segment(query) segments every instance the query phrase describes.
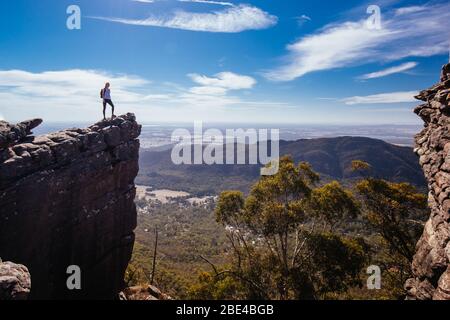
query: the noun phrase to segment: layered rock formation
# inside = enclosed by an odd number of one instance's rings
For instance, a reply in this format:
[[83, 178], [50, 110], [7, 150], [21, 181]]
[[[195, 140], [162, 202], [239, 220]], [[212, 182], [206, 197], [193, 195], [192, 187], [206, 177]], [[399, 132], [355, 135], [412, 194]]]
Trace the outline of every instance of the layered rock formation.
[[[131, 113], [111, 120], [100, 122], [86, 129], [72, 129], [37, 137], [29, 137], [30, 129], [41, 121], [35, 120], [22, 125], [13, 126], [3, 123], [0, 142], [0, 257], [27, 266], [32, 277], [31, 299], [113, 299], [123, 287], [123, 276], [131, 255], [134, 242], [134, 230], [136, 226], [135, 191], [134, 180], [138, 172], [138, 159], [140, 127]], [[81, 290], [68, 290], [66, 283], [68, 277], [67, 268], [73, 264], [81, 268]]]
[[15, 264], [11, 262], [4, 262], [4, 263], [0, 261], [0, 300], [26, 300], [30, 292], [31, 282], [31, 277], [28, 270], [25, 266]]
[[443, 67], [439, 83], [427, 90], [422, 91], [416, 98], [426, 102], [414, 110], [425, 122], [425, 129], [416, 136], [416, 151], [420, 158], [420, 162], [429, 185], [429, 205], [431, 209], [431, 215], [425, 226], [423, 234], [417, 245], [417, 249], [412, 266], [414, 278], [407, 281], [406, 286], [409, 299], [443, 299], [450, 300], [450, 63]]
[[0, 121], [0, 148], [5, 148], [12, 144], [21, 140], [25, 138], [33, 132], [30, 131], [42, 123], [42, 119], [32, 119], [34, 120], [25, 121], [15, 125], [12, 125], [5, 121]]

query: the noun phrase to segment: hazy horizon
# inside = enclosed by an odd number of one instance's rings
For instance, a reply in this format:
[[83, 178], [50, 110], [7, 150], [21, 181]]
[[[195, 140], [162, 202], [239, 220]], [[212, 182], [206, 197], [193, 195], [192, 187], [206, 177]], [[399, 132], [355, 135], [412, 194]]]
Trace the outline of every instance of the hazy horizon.
[[[298, 124], [294, 125], [284, 124], [275, 124], [229, 123], [203, 123], [203, 132], [210, 128], [215, 128], [224, 133], [226, 129], [236, 129], [240, 128], [247, 129], [251, 128], [258, 129], [280, 129], [280, 139], [289, 141], [301, 139], [330, 138], [345, 136], [357, 136], [378, 139], [394, 144], [412, 146], [414, 143], [413, 137], [422, 130], [420, 125], [360, 125]], [[174, 130], [179, 128], [183, 128], [193, 132], [193, 123], [178, 123], [164, 124], [160, 123], [143, 125], [140, 139], [142, 148], [149, 148], [158, 147], [171, 144], [171, 135]], [[53, 132], [62, 130], [73, 127], [87, 127], [92, 124], [86, 123], [44, 123], [33, 130], [35, 135], [47, 134]]]

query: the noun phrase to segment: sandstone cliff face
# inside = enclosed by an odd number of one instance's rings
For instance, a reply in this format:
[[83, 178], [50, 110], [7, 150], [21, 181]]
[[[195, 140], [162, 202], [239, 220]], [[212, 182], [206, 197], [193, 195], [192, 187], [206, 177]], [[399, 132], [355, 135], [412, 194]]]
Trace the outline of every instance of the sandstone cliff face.
[[[111, 120], [100, 122], [86, 129], [71, 129], [39, 137], [27, 137], [32, 127], [40, 123], [38, 119], [13, 126], [3, 123], [0, 144], [0, 258], [27, 266], [31, 274], [32, 285], [30, 299], [113, 299], [122, 288], [124, 273], [130, 259], [134, 242], [134, 230], [136, 226], [135, 189], [134, 180], [138, 172], [138, 159], [140, 127], [131, 113]], [[67, 290], [67, 268], [72, 265], [81, 267], [81, 290]]]
[[420, 162], [429, 185], [429, 205], [431, 209], [431, 215], [425, 226], [423, 234], [417, 245], [417, 249], [412, 266], [414, 278], [407, 281], [406, 286], [409, 298], [422, 300], [429, 299], [450, 299], [450, 64], [443, 66], [440, 82], [431, 88], [423, 91], [416, 98], [426, 102], [414, 110], [425, 122], [425, 129], [416, 136], [417, 152], [420, 157]]

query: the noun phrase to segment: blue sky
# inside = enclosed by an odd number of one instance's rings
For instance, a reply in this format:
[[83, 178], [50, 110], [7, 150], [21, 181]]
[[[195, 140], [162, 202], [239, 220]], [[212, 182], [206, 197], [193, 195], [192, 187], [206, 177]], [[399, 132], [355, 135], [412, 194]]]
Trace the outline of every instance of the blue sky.
[[[119, 113], [134, 112], [142, 122], [190, 122], [197, 120], [208, 122], [313, 123], [362, 124], [421, 123], [411, 110], [418, 103], [412, 98], [415, 92], [428, 87], [437, 81], [441, 65], [449, 61], [450, 3], [446, 1], [400, 1], [390, 0], [367, 2], [359, 1], [239, 0], [219, 1], [197, 0], [101, 0], [95, 1], [8, 0], [0, 2], [0, 117], [12, 122], [39, 116], [48, 121], [95, 121], [101, 116], [101, 102], [98, 95], [105, 81], [112, 83], [112, 96]], [[67, 7], [77, 4], [81, 10], [81, 30], [70, 30], [66, 27]], [[367, 12], [368, 5], [378, 5], [380, 9], [380, 24], [375, 25], [373, 11]]]

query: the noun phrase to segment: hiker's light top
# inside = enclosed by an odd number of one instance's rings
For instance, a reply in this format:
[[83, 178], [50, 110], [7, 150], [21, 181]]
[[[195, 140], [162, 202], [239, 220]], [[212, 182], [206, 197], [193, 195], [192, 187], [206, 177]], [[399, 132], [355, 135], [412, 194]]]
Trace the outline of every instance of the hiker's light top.
[[111, 100], [110, 88], [109, 90], [109, 88], [105, 88], [103, 93], [103, 97], [104, 99], [108, 99]]

